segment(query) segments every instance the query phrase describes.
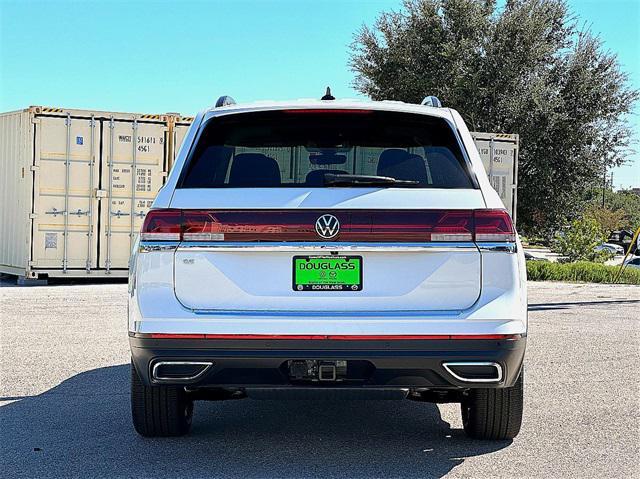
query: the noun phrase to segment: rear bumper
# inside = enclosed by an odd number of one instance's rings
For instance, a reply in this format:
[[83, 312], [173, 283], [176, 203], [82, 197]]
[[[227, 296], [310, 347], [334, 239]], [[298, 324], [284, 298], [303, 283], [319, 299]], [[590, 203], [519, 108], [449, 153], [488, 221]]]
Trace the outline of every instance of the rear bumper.
[[[178, 384], [193, 388], [215, 387], [236, 388], [296, 388], [305, 387], [462, 389], [512, 386], [518, 377], [525, 351], [526, 337], [516, 336], [510, 339], [493, 339], [375, 340], [273, 339], [159, 339], [130, 334], [130, 343], [134, 365], [145, 384]], [[288, 364], [293, 360], [346, 361], [349, 374], [337, 381], [292, 380]], [[444, 366], [450, 362], [495, 363], [500, 368], [500, 379], [492, 382], [471, 382], [459, 379]], [[153, 377], [154, 366], [161, 362], [190, 362], [206, 364], [193, 378], [174, 381], [170, 379], [158, 380]]]

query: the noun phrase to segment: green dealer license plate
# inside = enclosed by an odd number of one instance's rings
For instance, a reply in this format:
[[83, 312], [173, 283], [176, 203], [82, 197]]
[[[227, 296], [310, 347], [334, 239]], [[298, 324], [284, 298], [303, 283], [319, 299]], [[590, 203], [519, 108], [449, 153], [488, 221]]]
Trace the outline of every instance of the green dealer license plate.
[[297, 291], [360, 291], [362, 287], [362, 256], [293, 256], [293, 289]]

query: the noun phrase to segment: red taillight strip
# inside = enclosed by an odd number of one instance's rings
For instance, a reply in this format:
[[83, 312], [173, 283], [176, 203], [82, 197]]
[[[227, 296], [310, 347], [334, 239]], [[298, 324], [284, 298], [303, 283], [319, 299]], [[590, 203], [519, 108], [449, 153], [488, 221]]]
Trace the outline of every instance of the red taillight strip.
[[[335, 215], [341, 223], [341, 229], [334, 241], [353, 242], [465, 242], [469, 241], [484, 242], [515, 242], [515, 233], [510, 217], [505, 210], [478, 209], [474, 210], [372, 210], [336, 211]], [[141, 232], [141, 241], [158, 241], [251, 242], [318, 241], [319, 237], [315, 230], [315, 222], [326, 210], [195, 210], [159, 209], [147, 213]]]
[[379, 341], [402, 340], [512, 340], [521, 338], [521, 334], [487, 334], [465, 335], [461, 334], [457, 335], [327, 335], [263, 334], [183, 334], [161, 333], [142, 334], [138, 333], [138, 337], [145, 337], [155, 339], [200, 339], [223, 340], [327, 340], [350, 341]]

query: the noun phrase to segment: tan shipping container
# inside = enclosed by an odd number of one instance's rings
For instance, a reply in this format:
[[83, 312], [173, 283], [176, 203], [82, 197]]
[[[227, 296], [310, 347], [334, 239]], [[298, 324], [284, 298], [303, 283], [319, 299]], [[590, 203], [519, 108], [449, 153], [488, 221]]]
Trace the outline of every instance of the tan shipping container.
[[31, 107], [24, 110], [0, 114], [0, 250], [0, 271], [32, 280], [49, 277], [126, 276], [131, 247], [145, 215], [163, 183], [191, 119], [174, 114], [162, 115], [136, 114], [40, 107]]
[[514, 134], [471, 132], [473, 138], [492, 186], [499, 195], [513, 219], [514, 225], [516, 221], [518, 172], [519, 136]]

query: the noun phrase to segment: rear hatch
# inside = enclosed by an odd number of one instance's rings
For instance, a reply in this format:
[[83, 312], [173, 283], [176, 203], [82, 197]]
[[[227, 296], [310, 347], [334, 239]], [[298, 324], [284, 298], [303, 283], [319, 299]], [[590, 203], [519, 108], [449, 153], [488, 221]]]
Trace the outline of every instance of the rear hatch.
[[472, 306], [481, 293], [481, 255], [475, 242], [477, 226], [485, 220], [485, 204], [451, 128], [443, 118], [363, 110], [294, 110], [239, 114], [214, 118], [203, 128], [174, 193], [170, 210], [153, 210], [146, 219], [142, 240], [179, 238], [180, 244], [175, 253], [175, 295], [185, 307], [197, 310], [240, 312], [301, 312], [333, 315], [366, 312], [458, 311]]
[[[454, 233], [452, 223], [464, 223], [471, 217], [468, 211], [338, 211], [337, 210], [225, 211], [188, 212], [210, 221], [205, 228], [199, 222], [197, 237], [202, 239], [210, 234], [217, 242], [184, 240], [175, 254], [175, 292], [182, 305], [195, 309], [286, 311], [383, 311], [454, 310], [469, 308], [479, 296], [481, 275], [480, 254], [475, 246], [465, 241], [458, 243], [443, 241], [428, 244], [424, 239], [437, 235], [441, 238], [467, 235], [470, 240], [470, 231]], [[330, 242], [322, 241], [316, 230], [316, 222], [330, 213], [340, 224], [340, 230]], [[321, 272], [308, 285], [300, 275], [301, 266]], [[351, 262], [355, 275], [342, 276], [340, 265]]]

